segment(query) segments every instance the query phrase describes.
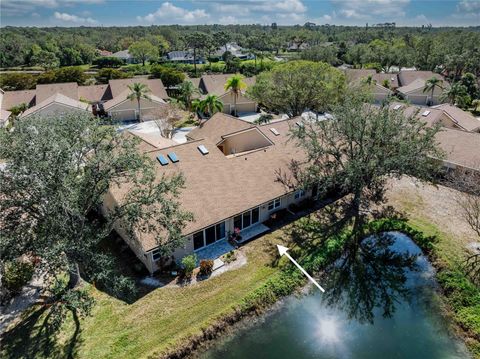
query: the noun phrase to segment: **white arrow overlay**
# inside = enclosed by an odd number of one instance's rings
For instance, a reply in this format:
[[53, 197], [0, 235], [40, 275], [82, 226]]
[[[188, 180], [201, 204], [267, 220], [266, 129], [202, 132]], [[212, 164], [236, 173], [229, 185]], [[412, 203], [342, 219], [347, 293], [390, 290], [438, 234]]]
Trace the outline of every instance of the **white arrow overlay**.
[[278, 250], [280, 255], [281, 256], [285, 255], [287, 257], [294, 263], [307, 278], [323, 292], [325, 292], [325, 289], [320, 286], [315, 280], [315, 279], [310, 276], [287, 252], [289, 248], [279, 245], [277, 245]]

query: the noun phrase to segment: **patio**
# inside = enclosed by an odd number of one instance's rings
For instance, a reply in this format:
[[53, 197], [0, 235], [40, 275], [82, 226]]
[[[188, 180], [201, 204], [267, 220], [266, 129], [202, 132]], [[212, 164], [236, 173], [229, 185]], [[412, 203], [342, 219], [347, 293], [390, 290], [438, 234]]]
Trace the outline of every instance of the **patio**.
[[261, 223], [259, 223], [245, 229], [240, 232], [241, 238], [240, 240], [236, 240], [234, 241], [238, 244], [242, 244], [270, 230], [270, 228], [265, 225]]
[[199, 264], [201, 260], [213, 260], [214, 262], [213, 271], [223, 266], [224, 262], [219, 258], [223, 255], [235, 249], [232, 245], [230, 245], [226, 239], [217, 242], [195, 252], [197, 259], [197, 264]]

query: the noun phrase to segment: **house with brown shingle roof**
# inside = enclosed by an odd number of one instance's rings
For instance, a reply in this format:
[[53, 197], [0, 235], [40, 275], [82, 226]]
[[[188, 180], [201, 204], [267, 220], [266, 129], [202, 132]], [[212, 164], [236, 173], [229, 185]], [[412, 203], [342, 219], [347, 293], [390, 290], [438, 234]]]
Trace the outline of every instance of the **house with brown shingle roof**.
[[[260, 126], [254, 125], [225, 114], [217, 113], [205, 123], [203, 127], [190, 134], [190, 142], [145, 152], [156, 164], [156, 174], [158, 178], [175, 174], [182, 173], [185, 179], [185, 187], [181, 192], [179, 200], [183, 209], [192, 213], [195, 219], [187, 224], [183, 232], [186, 244], [172, 253], [177, 261], [187, 254], [196, 253], [201, 257], [202, 250], [221, 241], [226, 242], [229, 235], [237, 228], [244, 241], [269, 229], [262, 223], [269, 219], [272, 214], [312, 196], [312, 191], [302, 191], [287, 187], [278, 181], [278, 170], [287, 171], [291, 160], [303, 158], [302, 152], [292, 141], [288, 141], [289, 128], [296, 125], [297, 120], [291, 119]], [[117, 232], [122, 236], [150, 272], [154, 272], [157, 268], [156, 262], [160, 255], [158, 249], [162, 239], [158, 233], [137, 233], [134, 238], [129, 238], [121, 229]], [[129, 184], [113, 185], [103, 205], [105, 214], [112, 209], [130, 189]]]
[[432, 95], [431, 91], [424, 92], [426, 81], [433, 77], [443, 81], [443, 87], [449, 86], [443, 77], [439, 74], [429, 71], [404, 70], [399, 72], [398, 77], [400, 87], [396, 91], [413, 104], [420, 105], [435, 105], [440, 103], [440, 97], [443, 91], [442, 88], [436, 87]]
[[[108, 85], [78, 86], [76, 82], [65, 83], [43, 84], [38, 84], [35, 90], [15, 91], [6, 91], [3, 96], [1, 110], [7, 111], [13, 107], [17, 106], [25, 102], [29, 108], [28, 115], [37, 114], [41, 114], [48, 108], [56, 108], [58, 111], [62, 109], [66, 111], [73, 108], [84, 108], [91, 113], [92, 111], [96, 114], [106, 106], [105, 110], [110, 117], [119, 120], [133, 120], [137, 119], [137, 105], [136, 101], [131, 101], [127, 99], [128, 93], [128, 86], [136, 82], [144, 83], [150, 90], [150, 100], [142, 99], [142, 108], [151, 110], [165, 105], [168, 96], [161, 80], [159, 79], [135, 78], [111, 80]], [[93, 106], [80, 106], [79, 102], [91, 105]], [[44, 102], [48, 99], [50, 102], [48, 105]], [[71, 106], [74, 100], [76, 104]], [[55, 97], [56, 94], [63, 95]], [[68, 102], [65, 97], [70, 99]]]
[[[398, 84], [396, 74], [381, 74], [377, 73], [374, 69], [343, 69], [346, 76], [348, 82], [353, 85], [358, 85], [362, 84], [367, 87], [368, 91], [371, 92], [376, 103], [380, 103], [384, 101], [390, 97], [394, 94], [394, 90]], [[393, 87], [385, 87], [384, 84], [385, 81], [389, 81], [389, 86]], [[371, 82], [368, 86], [367, 79], [370, 79]]]
[[[200, 127], [190, 133], [187, 143], [152, 149], [153, 141], [146, 145], [145, 154], [156, 163], [156, 175], [159, 180], [163, 177], [182, 173], [185, 180], [185, 187], [180, 194], [179, 200], [181, 208], [194, 214], [194, 220], [188, 223], [184, 229], [185, 244], [174, 251], [173, 255], [176, 260], [195, 252], [200, 258], [207, 248], [220, 242], [224, 244], [237, 227], [243, 239], [248, 239], [269, 230], [264, 224], [276, 211], [288, 209], [292, 205], [317, 195], [316, 189], [304, 191], [292, 188], [278, 181], [279, 172], [288, 175], [290, 161], [294, 159], [301, 161], [305, 158], [305, 154], [293, 141], [289, 141], [289, 133], [292, 126], [297, 126], [298, 119], [290, 119], [260, 126], [245, 122], [225, 114], [217, 113]], [[443, 164], [449, 168], [463, 167], [476, 168], [480, 171], [480, 134], [445, 128], [438, 134], [436, 140], [446, 154]], [[117, 231], [129, 245], [151, 273], [157, 270], [157, 262], [160, 257], [159, 247], [164, 239], [161, 233], [151, 233], [137, 232], [133, 238], [129, 236], [119, 227]], [[131, 190], [131, 185], [127, 184], [112, 185], [104, 203], [103, 210], [106, 214], [117, 204], [122, 202], [123, 196]], [[425, 114], [433, 124], [442, 111], [433, 108], [432, 114]], [[411, 105], [398, 110], [414, 110]]]
[[[223, 112], [227, 114], [233, 114], [234, 108], [234, 97], [231, 91], [225, 91], [225, 84], [232, 74], [216, 74], [214, 75], [203, 75], [200, 80], [199, 84], [199, 88], [203, 94], [210, 94], [217, 95], [223, 104]], [[244, 91], [237, 97], [236, 105], [238, 114], [256, 112], [258, 107], [256, 102], [250, 99], [246, 96]], [[248, 87], [255, 83], [255, 77], [245, 78], [243, 80]]]

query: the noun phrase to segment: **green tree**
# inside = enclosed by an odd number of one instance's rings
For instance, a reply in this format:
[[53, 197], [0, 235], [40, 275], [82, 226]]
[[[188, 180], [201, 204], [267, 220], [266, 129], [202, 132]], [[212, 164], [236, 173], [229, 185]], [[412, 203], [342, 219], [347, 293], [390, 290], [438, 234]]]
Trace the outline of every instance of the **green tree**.
[[194, 107], [198, 108], [198, 110], [204, 114], [208, 115], [210, 117], [214, 115], [215, 113], [220, 112], [223, 110], [223, 104], [217, 95], [207, 95], [203, 100], [199, 101], [199, 103]]
[[241, 91], [247, 87], [246, 83], [243, 80], [243, 76], [239, 74], [236, 74], [227, 79], [227, 82], [226, 82], [224, 87], [226, 91], [230, 91], [233, 97], [234, 103], [234, 115], [236, 116], [238, 115], [237, 111], [237, 107], [236, 105], [238, 98], [241, 93]]
[[105, 68], [103, 67], [112, 68], [117, 68], [124, 65], [124, 64], [123, 60], [115, 57], [99, 57], [94, 60], [93, 61], [93, 65], [95, 65], [99, 68]]
[[166, 39], [161, 35], [152, 35], [147, 37], [147, 39], [152, 45], [156, 47], [157, 51], [157, 57], [160, 58], [166, 54], [169, 50], [170, 49], [170, 45]]
[[[158, 179], [155, 174], [155, 164], [136, 149], [139, 140], [124, 135], [109, 126], [103, 126], [99, 121], [87, 114], [71, 114], [58, 117], [26, 118], [16, 124], [14, 131], [0, 131], [0, 155], [7, 169], [0, 172], [0, 209], [2, 225], [0, 263], [10, 262], [25, 254], [32, 254], [42, 259], [37, 265], [46, 274], [45, 283], [51, 283], [44, 294], [49, 312], [45, 320], [46, 324], [59, 324], [70, 310], [75, 315], [87, 314], [92, 305], [92, 299], [86, 291], [76, 286], [80, 267], [82, 277], [109, 293], [126, 300], [133, 294], [133, 282], [117, 273], [113, 258], [99, 248], [99, 243], [111, 234], [115, 224], [120, 222], [128, 234], [147, 232], [153, 234], [159, 245], [173, 241], [175, 246], [182, 243], [181, 231], [191, 215], [181, 210], [177, 199], [184, 182], [182, 175], [175, 175]], [[123, 185], [128, 182], [132, 189], [103, 220], [97, 214], [111, 186]], [[161, 251], [172, 251], [168, 243]], [[59, 280], [65, 275], [71, 279], [66, 281]]]
[[131, 75], [125, 72], [116, 69], [110, 68], [102, 68], [104, 69], [99, 70], [95, 76], [95, 77], [99, 83], [107, 84], [111, 79], [119, 79], [131, 77]]
[[463, 108], [468, 106], [470, 104], [471, 100], [467, 92], [467, 88], [459, 82], [455, 82], [449, 87], [445, 88], [442, 94], [441, 99], [443, 101], [448, 101], [449, 103]]
[[135, 58], [141, 61], [143, 66], [145, 66], [145, 62], [150, 59], [153, 59], [157, 57], [158, 52], [157, 48], [148, 41], [144, 40], [140, 40], [131, 44], [128, 49], [130, 54]]
[[231, 39], [231, 33], [230, 33], [226, 31], [219, 31], [215, 33], [214, 34], [213, 36], [216, 41], [217, 46], [220, 47], [224, 47], [225, 52], [227, 52], [228, 51], [227, 46]]
[[44, 50], [39, 51], [36, 55], [32, 56], [31, 60], [30, 60], [33, 65], [42, 67], [46, 70], [59, 66], [59, 60], [55, 54], [51, 52]]
[[36, 79], [32, 74], [24, 73], [5, 73], [0, 76], [0, 88], [4, 90], [12, 91], [17, 90], [23, 90], [34, 89], [36, 84]]
[[173, 68], [159, 65], [154, 65], [156, 66], [152, 66], [151, 71], [150, 71], [153, 77], [161, 79], [163, 84], [168, 88], [173, 87], [181, 83], [185, 80], [185, 75], [184, 73]]
[[325, 63], [317, 63], [306, 61], [293, 61], [275, 66], [272, 70], [264, 72], [257, 76], [255, 85], [251, 86], [247, 89], [247, 93], [252, 98], [272, 111], [278, 111], [286, 114], [290, 117], [298, 116], [307, 110], [322, 112], [327, 110], [342, 99], [346, 87], [345, 76], [340, 70], [336, 69]]
[[[425, 181], [433, 180], [439, 169], [439, 161], [433, 158], [442, 158], [442, 154], [436, 147], [435, 136], [440, 126], [430, 127], [416, 118], [416, 113], [407, 117], [400, 111], [391, 110], [388, 106], [379, 108], [367, 102], [367, 96], [355, 90], [357, 94], [349, 94], [342, 103], [332, 108], [333, 120], [309, 121], [292, 128], [292, 138], [306, 153], [306, 164], [294, 160], [290, 167], [292, 176], [280, 176], [284, 178], [293, 178], [291, 186], [303, 188], [317, 187], [321, 195], [325, 195], [331, 190], [351, 195], [345, 198], [344, 206], [339, 206], [339, 225], [352, 231], [354, 240], [362, 240], [365, 220], [373, 205], [379, 205], [383, 203], [387, 180], [393, 177], [397, 178], [403, 175], [409, 175]], [[336, 231], [340, 228], [329, 228]]]
[[200, 95], [200, 92], [198, 88], [194, 86], [192, 82], [187, 80], [187, 81], [182, 82], [179, 86], [179, 100], [188, 111], [192, 111], [192, 103], [194, 96], [199, 95]]
[[146, 85], [142, 83], [134, 83], [130, 85], [128, 85], [128, 87], [131, 92], [128, 96], [127, 98], [132, 101], [136, 100], [137, 102], [138, 114], [138, 118], [141, 122], [142, 119], [141, 114], [141, 99], [145, 99], [149, 100], [150, 98], [149, 94], [150, 90], [147, 85]]
[[439, 79], [436, 77], [432, 77], [428, 79], [427, 79], [424, 86], [423, 90], [424, 94], [426, 92], [430, 92], [430, 101], [433, 101], [434, 92], [436, 88], [442, 89], [443, 91], [443, 80]]
[[185, 35], [184, 40], [188, 47], [193, 49], [194, 67], [194, 71], [196, 77], [197, 74], [197, 60], [199, 51], [203, 49], [212, 41], [208, 34], [202, 32], [193, 32]]
[[461, 77], [460, 82], [466, 88], [467, 92], [471, 99], [479, 98], [480, 96], [479, 88], [477, 82], [477, 80], [474, 74], [470, 73], [466, 73]]

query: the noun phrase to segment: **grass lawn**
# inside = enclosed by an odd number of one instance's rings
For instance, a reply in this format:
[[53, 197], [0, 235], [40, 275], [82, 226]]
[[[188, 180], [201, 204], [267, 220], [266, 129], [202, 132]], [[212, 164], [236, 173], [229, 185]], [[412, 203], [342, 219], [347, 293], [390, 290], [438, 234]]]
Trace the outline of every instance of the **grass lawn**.
[[[42, 322], [46, 314], [38, 310], [25, 314], [25, 319], [5, 336], [2, 345], [1, 357], [18, 358], [22, 357], [49, 358], [67, 357], [71, 355], [81, 358], [138, 358], [155, 357], [159, 354], [173, 348], [187, 338], [200, 333], [223, 315], [231, 313], [235, 307], [239, 306], [244, 298], [279, 274], [279, 269], [274, 265], [276, 256], [276, 243], [289, 244], [283, 230], [277, 230], [254, 241], [241, 248], [249, 259], [247, 265], [189, 287], [156, 289], [130, 306], [92, 288], [92, 292], [97, 300], [92, 315], [79, 321], [77, 327], [73, 318], [69, 318], [58, 334], [49, 336], [42, 328]], [[448, 198], [449, 193], [437, 193], [433, 186], [426, 192], [419, 192], [408, 183], [396, 184], [389, 202], [398, 210], [406, 213], [412, 226], [428, 235], [435, 234], [439, 240], [435, 245], [435, 253], [438, 259], [448, 267], [455, 268], [466, 253], [465, 246], [471, 239], [468, 235], [454, 229], [460, 225], [459, 219], [455, 215], [455, 208], [449, 213], [444, 213], [436, 201], [447, 202], [441, 196]], [[464, 307], [468, 312], [455, 311], [454, 317], [475, 330], [476, 322], [480, 317], [480, 307]], [[450, 227], [446, 222], [448, 218]]]
[[75, 336], [75, 322], [70, 317], [57, 336], [48, 340], [48, 336], [42, 328], [42, 322], [46, 314], [33, 311], [25, 320], [6, 336], [2, 345], [2, 355], [11, 358], [29, 357], [42, 358], [62, 358], [72, 354], [76, 357], [85, 358], [142, 358], [160, 353], [166, 349], [170, 348], [186, 337], [201, 333], [201, 329], [210, 326], [218, 317], [233, 311], [245, 296], [266, 282], [278, 270], [271, 265], [276, 254], [275, 243], [280, 243], [281, 230], [262, 237], [243, 247], [248, 259], [247, 265], [192, 286], [184, 288], [164, 288], [153, 291], [133, 304], [128, 305], [92, 288], [92, 292], [97, 301], [91, 316], [79, 321], [78, 335]]

